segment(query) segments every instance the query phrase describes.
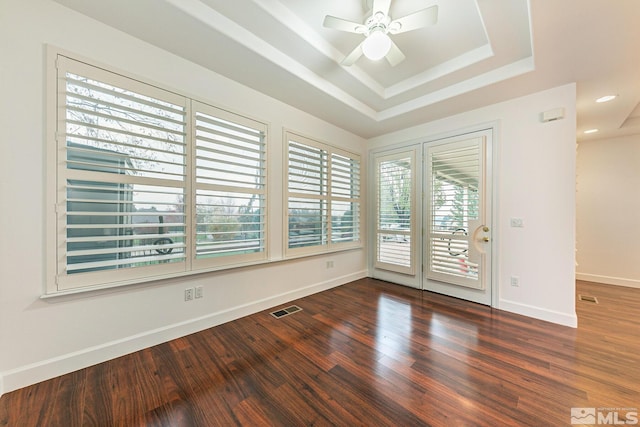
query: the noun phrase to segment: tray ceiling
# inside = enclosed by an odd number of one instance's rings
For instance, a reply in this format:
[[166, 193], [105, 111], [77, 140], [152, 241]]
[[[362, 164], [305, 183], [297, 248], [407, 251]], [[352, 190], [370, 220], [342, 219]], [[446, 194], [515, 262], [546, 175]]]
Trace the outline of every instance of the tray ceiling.
[[[609, 2], [594, 0], [565, 0], [561, 2], [544, 0], [392, 0], [389, 13], [395, 19], [433, 5], [438, 5], [438, 21], [434, 26], [391, 36], [407, 58], [394, 68], [384, 60], [374, 62], [363, 57], [350, 67], [340, 66], [340, 61], [363, 40], [363, 36], [325, 28], [321, 25], [326, 14], [362, 23], [370, 8], [367, 0], [135, 0], [55, 0], [91, 17], [367, 138], [570, 82], [578, 82], [578, 128], [595, 126], [611, 133], [638, 132], [637, 110], [634, 118], [631, 114], [640, 100], [640, 88], [635, 77], [640, 57], [633, 43], [640, 35], [636, 22], [640, 16], [639, 2], [632, 0]], [[592, 106], [591, 100], [612, 91], [620, 96], [606, 114]], [[594, 61], [594, 55], [610, 58], [611, 62]], [[620, 39], [613, 50], [606, 44]], [[590, 21], [598, 21], [598, 27], [589, 26]], [[604, 24], [611, 32], [600, 30]]]

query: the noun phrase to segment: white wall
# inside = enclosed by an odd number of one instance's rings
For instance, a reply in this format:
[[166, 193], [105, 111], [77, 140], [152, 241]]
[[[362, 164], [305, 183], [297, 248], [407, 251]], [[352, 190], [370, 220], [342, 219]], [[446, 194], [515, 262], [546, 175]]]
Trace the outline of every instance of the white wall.
[[[498, 121], [497, 160], [494, 170], [497, 186], [494, 190], [494, 220], [493, 224], [494, 256], [497, 260], [493, 278], [498, 295], [497, 308], [569, 326], [576, 326], [575, 301], [575, 173], [576, 157], [575, 84], [570, 84], [528, 96], [489, 106], [370, 140], [370, 148], [374, 149], [401, 143], [432, 140], [440, 136], [450, 136], [472, 130], [484, 129], [490, 122]], [[565, 107], [565, 119], [544, 124], [540, 120], [540, 113], [558, 107]], [[511, 217], [524, 218], [524, 228], [512, 228], [509, 223]], [[510, 286], [510, 276], [519, 276], [519, 287]]]
[[[0, 94], [0, 199], [2, 203], [0, 226], [0, 394], [30, 384], [115, 357], [337, 285], [366, 276], [365, 250], [357, 250], [331, 255], [271, 263], [266, 265], [182, 278], [80, 295], [41, 300], [45, 281], [45, 209], [45, 139], [45, 44], [51, 44], [213, 104], [270, 123], [270, 135], [268, 143], [270, 183], [269, 187], [271, 258], [277, 260], [282, 258], [282, 128], [288, 128], [329, 143], [335, 142], [365, 157], [365, 140], [232, 81], [96, 22], [48, 0], [0, 0]], [[198, 285], [204, 286], [204, 298], [187, 303], [183, 301], [183, 289]], [[334, 260], [334, 269], [326, 269], [327, 260]]]
[[577, 279], [640, 288], [640, 229], [638, 222], [640, 207], [640, 134], [618, 138], [580, 142], [578, 147], [577, 176], [578, 189], [577, 196]]

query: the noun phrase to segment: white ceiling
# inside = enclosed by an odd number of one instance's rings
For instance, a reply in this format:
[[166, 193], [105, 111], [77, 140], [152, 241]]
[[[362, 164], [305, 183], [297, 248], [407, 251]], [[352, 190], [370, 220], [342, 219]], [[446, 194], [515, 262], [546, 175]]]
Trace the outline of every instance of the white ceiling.
[[[434, 26], [391, 36], [406, 56], [405, 61], [393, 68], [384, 60], [373, 62], [363, 57], [350, 67], [340, 66], [340, 61], [362, 40], [363, 36], [325, 28], [321, 24], [327, 14], [362, 23], [369, 10], [366, 0], [57, 0], [57, 2], [326, 120], [363, 137], [368, 138], [494, 103], [572, 82], [577, 82], [578, 140], [582, 140], [640, 133], [640, 45], [640, 0], [391, 0], [390, 16], [395, 19], [434, 5], [438, 6], [438, 22]], [[614, 93], [619, 97], [611, 102], [596, 105], [595, 98]], [[597, 127], [601, 132], [586, 136], [582, 131]]]

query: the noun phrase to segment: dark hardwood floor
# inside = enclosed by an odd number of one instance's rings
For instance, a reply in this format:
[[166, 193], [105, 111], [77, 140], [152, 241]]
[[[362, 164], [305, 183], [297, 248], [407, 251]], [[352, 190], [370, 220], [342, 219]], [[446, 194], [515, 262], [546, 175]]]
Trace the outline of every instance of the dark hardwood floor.
[[[579, 329], [564, 327], [425, 292], [371, 279], [364, 279], [293, 302], [304, 310], [277, 320], [266, 311], [7, 394], [0, 399], [0, 426], [297, 426], [310, 425], [417, 426], [426, 425], [459, 426], [570, 426], [572, 407], [633, 409], [640, 405], [640, 290], [579, 282], [578, 293], [597, 296], [599, 304], [577, 301]], [[619, 420], [624, 420], [625, 411], [619, 410]]]

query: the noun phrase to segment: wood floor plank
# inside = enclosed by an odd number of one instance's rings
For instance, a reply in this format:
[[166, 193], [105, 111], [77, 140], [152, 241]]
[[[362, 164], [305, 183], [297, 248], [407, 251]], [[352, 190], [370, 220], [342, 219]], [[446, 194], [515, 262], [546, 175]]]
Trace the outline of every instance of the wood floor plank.
[[23, 392], [16, 395], [16, 402], [0, 405], [0, 411], [8, 410], [7, 414], [0, 413], [0, 421], [6, 423], [1, 425], [11, 426], [38, 427], [38, 426], [50, 424], [55, 417], [49, 410], [49, 406], [42, 404], [43, 396], [49, 398], [56, 396], [59, 385], [58, 379], [54, 379], [33, 385]]
[[634, 408], [640, 404], [640, 290], [578, 281], [577, 293], [596, 296], [599, 304], [577, 300], [578, 329], [564, 327], [456, 299], [372, 279], [363, 279], [292, 302], [303, 310], [277, 320], [265, 311], [7, 394], [0, 398], [0, 426], [274, 426], [323, 425], [354, 426], [414, 425], [429, 426], [516, 426], [569, 425], [571, 407]]
[[52, 425], [82, 425], [83, 422], [82, 417], [84, 413], [85, 399], [86, 380], [87, 370], [80, 370], [58, 378], [59, 386], [53, 404], [49, 409], [52, 417], [50, 423]]
[[99, 364], [86, 369], [86, 379], [83, 410], [82, 417], [82, 426], [88, 426], [111, 425], [116, 425], [113, 415], [112, 390], [111, 374], [112, 370], [118, 366], [117, 361], [110, 361], [110, 362]]

